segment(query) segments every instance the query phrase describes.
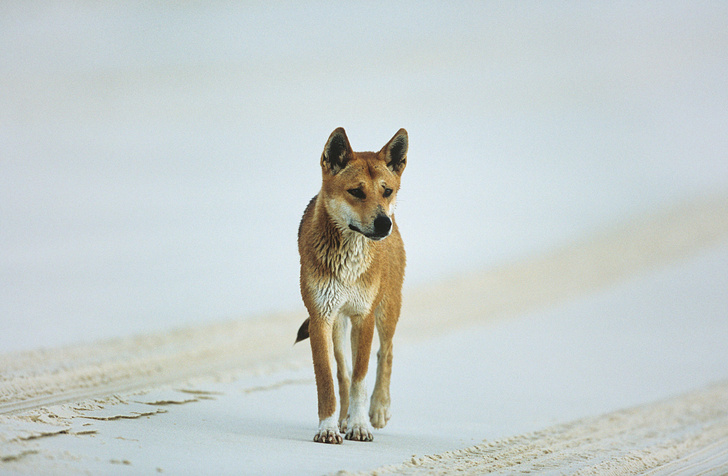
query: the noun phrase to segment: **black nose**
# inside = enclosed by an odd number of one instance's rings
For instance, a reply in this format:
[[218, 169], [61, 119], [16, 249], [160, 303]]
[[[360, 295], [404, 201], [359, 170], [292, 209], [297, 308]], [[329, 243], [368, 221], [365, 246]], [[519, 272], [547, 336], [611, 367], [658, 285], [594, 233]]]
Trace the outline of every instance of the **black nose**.
[[392, 224], [390, 218], [385, 215], [379, 215], [374, 221], [373, 226], [374, 224], [374, 230], [377, 235], [382, 236], [386, 236], [390, 231]]

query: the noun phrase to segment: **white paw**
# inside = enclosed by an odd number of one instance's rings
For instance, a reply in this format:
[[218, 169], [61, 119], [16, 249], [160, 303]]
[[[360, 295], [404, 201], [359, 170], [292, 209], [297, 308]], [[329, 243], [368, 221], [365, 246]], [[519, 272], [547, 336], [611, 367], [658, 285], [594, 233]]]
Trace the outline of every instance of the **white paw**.
[[370, 409], [369, 413], [370, 421], [373, 427], [378, 429], [383, 428], [391, 417], [391, 415], [388, 404], [384, 404], [378, 401], [373, 399]]
[[336, 421], [332, 418], [328, 418], [321, 421], [319, 427], [318, 431], [314, 437], [315, 442], [335, 444], [341, 444], [343, 440], [338, 428]]
[[347, 440], [362, 441], [373, 441], [373, 435], [371, 429], [367, 423], [362, 424], [353, 424], [351, 428], [347, 432], [345, 436]]

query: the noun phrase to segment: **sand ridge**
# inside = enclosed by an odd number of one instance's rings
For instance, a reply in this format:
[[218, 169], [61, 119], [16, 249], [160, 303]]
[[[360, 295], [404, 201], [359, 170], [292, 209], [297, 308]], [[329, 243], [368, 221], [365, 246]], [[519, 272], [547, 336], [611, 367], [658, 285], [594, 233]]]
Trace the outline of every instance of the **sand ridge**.
[[708, 196], [681, 203], [630, 219], [576, 242], [544, 254], [496, 268], [460, 276], [448, 281], [419, 288], [404, 296], [403, 313], [417, 317], [412, 319], [402, 318], [398, 332], [425, 337], [458, 326], [484, 320], [518, 315], [533, 309], [550, 306], [691, 255], [704, 248], [719, 243], [728, 238], [728, 196]]
[[453, 474], [520, 473], [589, 475], [610, 474], [673, 474], [688, 470], [695, 474], [724, 474], [728, 469], [728, 381], [698, 391], [664, 401], [559, 425], [536, 432], [511, 437], [441, 454], [413, 457], [411, 461], [356, 474], [384, 475], [391, 474]]

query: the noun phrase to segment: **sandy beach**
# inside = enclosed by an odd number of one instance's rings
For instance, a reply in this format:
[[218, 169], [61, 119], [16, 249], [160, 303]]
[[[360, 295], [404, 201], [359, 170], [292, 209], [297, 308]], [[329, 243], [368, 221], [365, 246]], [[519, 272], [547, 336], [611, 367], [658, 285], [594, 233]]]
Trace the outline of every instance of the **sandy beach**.
[[[335, 2], [33, 2], [9, 0], [0, 4], [0, 474], [484, 474], [728, 474], [728, 159], [728, 2], [462, 2], [457, 5], [409, 1]], [[308, 343], [292, 345], [305, 311], [300, 298], [296, 232], [305, 206], [321, 187], [320, 153], [330, 132], [342, 126], [356, 151], [377, 149], [401, 127], [410, 135], [407, 166], [397, 198], [396, 219], [407, 253], [403, 308], [394, 343], [392, 420], [369, 443], [315, 444], [316, 395]]]
[[340, 447], [312, 443], [315, 426], [315, 389], [307, 345], [291, 346], [301, 314], [270, 316], [50, 350], [3, 354], [0, 387], [0, 468], [4, 474], [328, 474], [342, 471], [366, 474], [478, 474], [528, 471], [543, 474], [674, 474], [720, 474], [728, 468], [728, 374], [725, 367], [728, 299], [728, 199], [719, 197], [687, 203], [635, 219], [544, 256], [412, 291], [407, 297], [397, 341], [393, 387], [393, 421], [369, 443], [347, 442]]

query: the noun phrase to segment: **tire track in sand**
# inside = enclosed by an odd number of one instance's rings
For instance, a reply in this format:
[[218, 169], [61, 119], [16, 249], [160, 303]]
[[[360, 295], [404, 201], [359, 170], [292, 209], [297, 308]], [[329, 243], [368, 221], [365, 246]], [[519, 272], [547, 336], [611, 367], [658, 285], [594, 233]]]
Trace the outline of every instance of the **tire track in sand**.
[[453, 474], [471, 475], [492, 473], [509, 474], [518, 473], [587, 475], [618, 474], [622, 475], [643, 474], [658, 476], [673, 474], [703, 474], [720, 475], [728, 473], [728, 381], [705, 389], [660, 402], [619, 411], [596, 417], [590, 417], [538, 431], [485, 443], [460, 450], [422, 457], [413, 457], [411, 461], [358, 474], [380, 475]]

